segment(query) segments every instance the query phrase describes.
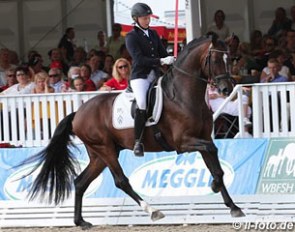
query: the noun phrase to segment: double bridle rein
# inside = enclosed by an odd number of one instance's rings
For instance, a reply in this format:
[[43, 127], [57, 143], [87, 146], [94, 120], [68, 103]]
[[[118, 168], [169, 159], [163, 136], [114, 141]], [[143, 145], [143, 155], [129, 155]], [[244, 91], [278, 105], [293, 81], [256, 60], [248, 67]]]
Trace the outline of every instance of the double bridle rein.
[[[205, 68], [208, 64], [209, 70], [209, 78], [207, 79], [203, 78], [200, 74], [200, 70], [196, 73], [190, 73], [177, 66], [174, 64], [173, 63], [173, 68], [177, 70], [179, 72], [187, 76], [191, 77], [196, 78], [203, 81], [207, 83], [207, 84], [212, 82], [212, 79], [215, 81], [219, 82], [220, 80], [227, 79], [231, 79], [226, 63], [227, 63], [226, 58], [227, 60], [227, 54], [230, 52], [212, 48], [212, 42], [209, 46], [209, 50], [207, 55], [205, 59]], [[211, 57], [213, 51], [214, 52], [223, 53], [224, 55], [223, 59], [224, 59], [226, 69], [226, 73], [225, 74], [221, 74], [212, 78], [211, 61]]]

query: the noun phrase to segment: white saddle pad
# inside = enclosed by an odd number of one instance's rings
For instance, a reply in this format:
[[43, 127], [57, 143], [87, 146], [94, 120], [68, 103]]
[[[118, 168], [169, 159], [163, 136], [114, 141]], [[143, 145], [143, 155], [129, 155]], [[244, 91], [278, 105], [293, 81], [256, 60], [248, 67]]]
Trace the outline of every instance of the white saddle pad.
[[[114, 128], [118, 129], [122, 129], [133, 128], [134, 126], [134, 120], [131, 115], [131, 106], [134, 99], [134, 97], [133, 93], [132, 93], [124, 91], [118, 95], [115, 100], [113, 106], [112, 120]], [[162, 112], [163, 104], [163, 94], [161, 86], [161, 84], [162, 76], [158, 81], [158, 85], [154, 88], [156, 88], [156, 98], [152, 116], [147, 120], [146, 125], [147, 127], [150, 126], [157, 124], [160, 118]]]

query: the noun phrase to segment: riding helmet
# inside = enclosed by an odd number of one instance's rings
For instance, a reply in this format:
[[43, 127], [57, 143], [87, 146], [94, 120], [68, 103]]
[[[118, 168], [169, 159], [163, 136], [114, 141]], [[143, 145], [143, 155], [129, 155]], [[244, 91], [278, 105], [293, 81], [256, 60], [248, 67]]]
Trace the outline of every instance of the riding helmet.
[[134, 4], [131, 10], [131, 15], [134, 20], [138, 17], [141, 17], [153, 14], [151, 9], [147, 4], [143, 3], [137, 3], [135, 4]]

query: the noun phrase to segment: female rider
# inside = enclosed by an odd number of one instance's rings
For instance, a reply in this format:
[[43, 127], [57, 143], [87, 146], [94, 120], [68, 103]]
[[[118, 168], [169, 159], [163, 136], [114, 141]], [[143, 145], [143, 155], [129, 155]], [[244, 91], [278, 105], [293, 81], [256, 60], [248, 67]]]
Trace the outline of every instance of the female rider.
[[151, 83], [159, 76], [160, 72], [159, 65], [171, 65], [174, 61], [174, 57], [168, 55], [156, 31], [149, 28], [152, 12], [151, 8], [146, 3], [137, 3], [132, 7], [131, 14], [132, 18], [134, 21], [134, 29], [128, 33], [125, 40], [128, 51], [132, 58], [132, 68], [130, 78], [130, 85], [133, 91], [137, 104], [137, 108], [135, 114], [134, 123], [135, 137], [134, 154], [137, 156], [143, 156], [144, 150], [142, 142], [142, 137], [146, 121], [146, 113], [147, 103], [146, 101], [147, 93]]

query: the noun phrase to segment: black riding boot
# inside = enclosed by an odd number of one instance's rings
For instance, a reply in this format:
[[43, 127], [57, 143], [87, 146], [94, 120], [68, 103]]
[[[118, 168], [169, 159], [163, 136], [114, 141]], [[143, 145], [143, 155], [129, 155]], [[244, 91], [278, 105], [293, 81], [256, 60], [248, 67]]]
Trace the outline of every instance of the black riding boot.
[[135, 156], [144, 156], [144, 147], [141, 140], [142, 140], [142, 137], [145, 126], [146, 120], [146, 110], [144, 110], [136, 109], [134, 121], [135, 140], [135, 143], [133, 151], [134, 151]]

